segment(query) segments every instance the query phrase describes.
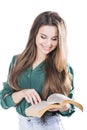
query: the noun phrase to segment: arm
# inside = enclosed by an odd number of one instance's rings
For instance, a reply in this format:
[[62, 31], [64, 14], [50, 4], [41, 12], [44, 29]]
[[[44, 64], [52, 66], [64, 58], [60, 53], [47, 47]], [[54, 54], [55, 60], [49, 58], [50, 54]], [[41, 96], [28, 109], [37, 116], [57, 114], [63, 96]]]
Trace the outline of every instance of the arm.
[[[36, 105], [36, 103], [41, 101], [41, 100], [37, 92], [33, 89], [24, 89], [19, 91], [15, 91], [12, 89], [11, 88], [8, 83], [8, 81], [4, 83], [3, 82], [3, 86], [4, 86], [1, 92], [0, 93], [0, 101], [1, 99], [0, 103], [2, 106], [2, 107], [6, 109], [10, 107], [15, 106], [21, 102], [23, 98], [25, 98], [27, 102], [31, 103], [31, 104], [35, 103]], [[11, 68], [12, 68], [16, 57], [13, 57], [12, 61], [10, 65], [9, 70], [9, 72]]]
[[39, 102], [41, 102], [41, 99], [39, 95], [35, 90], [36, 89], [23, 89], [23, 90], [16, 92], [13, 93], [12, 96], [13, 101], [17, 104], [20, 103], [23, 98], [25, 98], [27, 102], [33, 104], [31, 105], [36, 104]]
[[1, 101], [0, 102], [1, 106], [5, 109], [7, 109], [14, 106], [18, 106], [16, 105], [19, 104], [23, 99], [24, 98], [25, 98], [27, 102], [33, 104], [31, 105], [36, 104], [39, 102], [41, 102], [41, 99], [37, 92], [33, 89], [25, 89], [15, 92], [10, 88], [7, 82], [6, 82], [2, 84], [4, 85], [4, 87], [2, 91], [0, 93], [0, 99]]
[[16, 105], [13, 100], [12, 97], [13, 90], [10, 88], [7, 82], [4, 82], [3, 85], [4, 86], [2, 90], [0, 92], [0, 103], [3, 108], [6, 109], [12, 106], [15, 106]]
[[[0, 92], [0, 103], [3, 108], [6, 109], [12, 106], [13, 106], [17, 105], [15, 104], [12, 98], [12, 93], [14, 92], [10, 87], [8, 83], [9, 82], [4, 82], [3, 84], [3, 88]], [[9, 72], [12, 67], [15, 61], [16, 56], [15, 55], [12, 59], [11, 64], [10, 62]], [[8, 74], [9, 76], [9, 73]]]
[[[56, 111], [63, 116], [68, 116], [72, 115], [72, 112], [73, 114], [75, 110], [74, 111], [75, 108], [73, 107], [75, 106], [71, 104], [67, 104], [65, 105], [61, 108], [57, 109], [54, 108], [49, 110], [49, 111], [53, 111], [51, 112]], [[69, 94], [68, 97], [72, 99], [73, 99], [74, 87], [73, 82], [74, 76], [72, 68], [69, 66], [67, 66], [68, 71], [69, 73], [72, 77], [71, 89]]]
[[[68, 116], [72, 115], [75, 111], [75, 109], [74, 105], [70, 104], [67, 106], [65, 106], [65, 110], [63, 111], [64, 108], [59, 111], [59, 115], [60, 114], [63, 116]], [[72, 70], [71, 66], [67, 65], [67, 68], [69, 73], [72, 77], [71, 89], [69, 94], [68, 97], [72, 99], [73, 99], [74, 89], [74, 77], [73, 68]]]

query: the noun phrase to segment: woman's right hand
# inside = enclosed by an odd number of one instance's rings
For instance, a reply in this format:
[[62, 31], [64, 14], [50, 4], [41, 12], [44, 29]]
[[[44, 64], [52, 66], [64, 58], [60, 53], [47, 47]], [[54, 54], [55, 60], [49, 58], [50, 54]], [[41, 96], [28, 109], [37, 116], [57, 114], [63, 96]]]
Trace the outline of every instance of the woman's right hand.
[[42, 101], [41, 100], [41, 99], [39, 95], [36, 91], [35, 89], [26, 89], [22, 90], [23, 94], [23, 98], [25, 98], [27, 102], [33, 104], [31, 105], [36, 104]]
[[41, 100], [41, 99], [39, 95], [36, 91], [35, 89], [25, 89], [21, 90], [12, 94], [13, 101], [17, 104], [24, 98], [25, 98], [27, 102], [33, 104], [31, 105], [36, 104], [42, 101]]

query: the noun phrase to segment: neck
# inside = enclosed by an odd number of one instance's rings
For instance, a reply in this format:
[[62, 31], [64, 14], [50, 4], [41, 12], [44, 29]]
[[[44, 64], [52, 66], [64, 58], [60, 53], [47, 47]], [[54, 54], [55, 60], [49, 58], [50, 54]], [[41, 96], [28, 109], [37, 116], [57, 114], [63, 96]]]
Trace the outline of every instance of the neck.
[[36, 60], [34, 61], [44, 61], [45, 60], [47, 56], [42, 54], [38, 54], [37, 52]]
[[32, 68], [33, 66], [33, 70], [35, 68], [42, 62], [46, 59], [46, 56], [38, 55], [37, 56], [34, 62]]

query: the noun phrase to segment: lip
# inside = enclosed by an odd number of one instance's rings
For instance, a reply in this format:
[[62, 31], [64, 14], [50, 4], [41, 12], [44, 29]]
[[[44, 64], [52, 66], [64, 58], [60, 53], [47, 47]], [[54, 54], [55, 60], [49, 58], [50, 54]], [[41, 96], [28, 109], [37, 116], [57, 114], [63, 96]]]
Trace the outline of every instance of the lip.
[[42, 45], [43, 49], [47, 51], [50, 51], [51, 47], [49, 47]]

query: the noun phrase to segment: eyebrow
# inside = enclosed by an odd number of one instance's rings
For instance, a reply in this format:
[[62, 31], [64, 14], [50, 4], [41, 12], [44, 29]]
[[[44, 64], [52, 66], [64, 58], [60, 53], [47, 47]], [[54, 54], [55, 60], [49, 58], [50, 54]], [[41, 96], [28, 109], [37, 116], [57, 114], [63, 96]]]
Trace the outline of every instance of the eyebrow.
[[[40, 33], [41, 35], [48, 36], [46, 34]], [[57, 34], [57, 36], [53, 36], [51, 37], [56, 37], [57, 39], [58, 36]]]

